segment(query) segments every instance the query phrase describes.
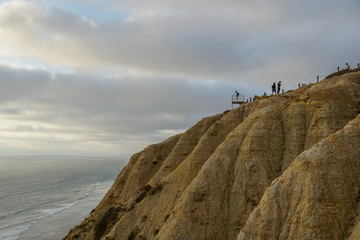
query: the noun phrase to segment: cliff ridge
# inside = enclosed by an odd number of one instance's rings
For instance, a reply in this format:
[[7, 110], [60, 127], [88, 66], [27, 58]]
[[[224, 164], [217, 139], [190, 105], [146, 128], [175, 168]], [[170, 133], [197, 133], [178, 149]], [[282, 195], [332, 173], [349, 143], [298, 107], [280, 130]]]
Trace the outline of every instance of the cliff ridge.
[[184, 239], [188, 240], [211, 239], [360, 239], [360, 115], [360, 72], [351, 72], [339, 76], [329, 77], [318, 83], [305, 86], [285, 93], [264, 98], [242, 105], [235, 109], [203, 119], [184, 133], [172, 137], [160, 143], [149, 146], [142, 151], [133, 155], [101, 202], [81, 224], [70, 231], [64, 239], [110, 240], [137, 239]]

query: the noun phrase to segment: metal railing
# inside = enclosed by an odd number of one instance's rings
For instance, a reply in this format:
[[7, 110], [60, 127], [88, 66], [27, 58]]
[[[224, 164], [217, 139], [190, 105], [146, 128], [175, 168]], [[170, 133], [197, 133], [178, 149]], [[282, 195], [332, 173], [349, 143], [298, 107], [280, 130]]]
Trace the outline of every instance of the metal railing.
[[360, 63], [356, 64], [358, 65], [352, 65], [354, 66], [349, 65], [345, 65], [345, 68], [342, 68], [338, 66], [337, 68], [332, 70], [331, 73], [331, 74], [322, 75], [318, 75], [312, 79], [306, 82], [300, 83], [298, 83], [295, 87], [295, 85], [285, 90], [290, 90], [295, 89], [304, 85], [315, 83], [319, 82], [327, 78], [329, 78], [333, 76], [336, 76], [341, 75], [346, 73], [360, 71]]
[[232, 110], [233, 108], [233, 104], [243, 104], [245, 101], [244, 95], [242, 95], [238, 94], [240, 95], [234, 94], [232, 96]]
[[[286, 92], [287, 91], [296, 89], [305, 85], [310, 84], [317, 83], [327, 78], [340, 75], [347, 73], [355, 72], [360, 71], [360, 63], [357, 64], [352, 66], [348, 64], [346, 64], [345, 68], [336, 67], [338, 68], [331, 70], [331, 74], [323, 75], [318, 75], [312, 79], [301, 83], [299, 83], [286, 89], [282, 89], [282, 93]], [[234, 94], [232, 96], [232, 110], [233, 108], [233, 104], [241, 104], [245, 103], [245, 100], [244, 95], [240, 95]], [[246, 99], [246, 103], [247, 102], [255, 101], [255, 97], [259, 97], [255, 95], [253, 100], [250, 96], [250, 101]], [[264, 96], [267, 96], [266, 93], [264, 93]], [[269, 95], [270, 96], [273, 94]]]
[[244, 95], [238, 95], [238, 97], [235, 93], [233, 96], [232, 94], [232, 103], [235, 104], [239, 104], [244, 103]]

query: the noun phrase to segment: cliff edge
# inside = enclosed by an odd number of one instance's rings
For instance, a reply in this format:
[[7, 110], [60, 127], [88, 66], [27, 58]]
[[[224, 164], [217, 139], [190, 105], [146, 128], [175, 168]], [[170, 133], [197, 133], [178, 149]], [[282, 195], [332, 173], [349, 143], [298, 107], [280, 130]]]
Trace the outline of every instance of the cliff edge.
[[110, 240], [137, 239], [184, 239], [188, 240], [211, 239], [360, 239], [360, 115], [360, 71], [327, 78], [316, 84], [311, 84], [286, 93], [268, 97], [244, 104], [233, 110], [204, 119], [182, 134], [174, 136], [158, 144], [150, 145], [142, 151], [133, 155], [101, 202], [81, 224], [70, 231], [64, 239]]

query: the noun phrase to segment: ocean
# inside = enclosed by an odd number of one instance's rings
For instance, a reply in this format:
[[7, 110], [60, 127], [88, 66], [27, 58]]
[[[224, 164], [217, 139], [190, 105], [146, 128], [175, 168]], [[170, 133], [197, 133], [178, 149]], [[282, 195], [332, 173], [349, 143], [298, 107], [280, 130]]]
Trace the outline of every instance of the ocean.
[[61, 239], [66, 236], [69, 230], [81, 222], [97, 205], [111, 186], [116, 177], [126, 163], [126, 161], [120, 159], [95, 157], [93, 158], [83, 157], [0, 157], [0, 240], [36, 240]]

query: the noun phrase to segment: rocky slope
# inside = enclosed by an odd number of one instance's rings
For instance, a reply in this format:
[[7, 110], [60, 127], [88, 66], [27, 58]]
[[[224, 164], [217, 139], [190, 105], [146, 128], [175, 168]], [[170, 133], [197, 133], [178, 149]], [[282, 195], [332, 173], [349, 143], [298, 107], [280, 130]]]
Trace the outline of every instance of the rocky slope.
[[73, 229], [64, 239], [106, 239], [110, 240], [135, 239], [282, 239], [360, 239], [360, 117], [357, 117], [360, 107], [360, 72], [353, 72], [326, 79], [317, 84], [309, 85], [278, 95], [264, 98], [242, 105], [236, 109], [204, 119], [184, 133], [170, 138], [161, 143], [152, 145], [133, 155], [128, 164], [120, 173], [114, 184], [97, 207], [83, 223]]

